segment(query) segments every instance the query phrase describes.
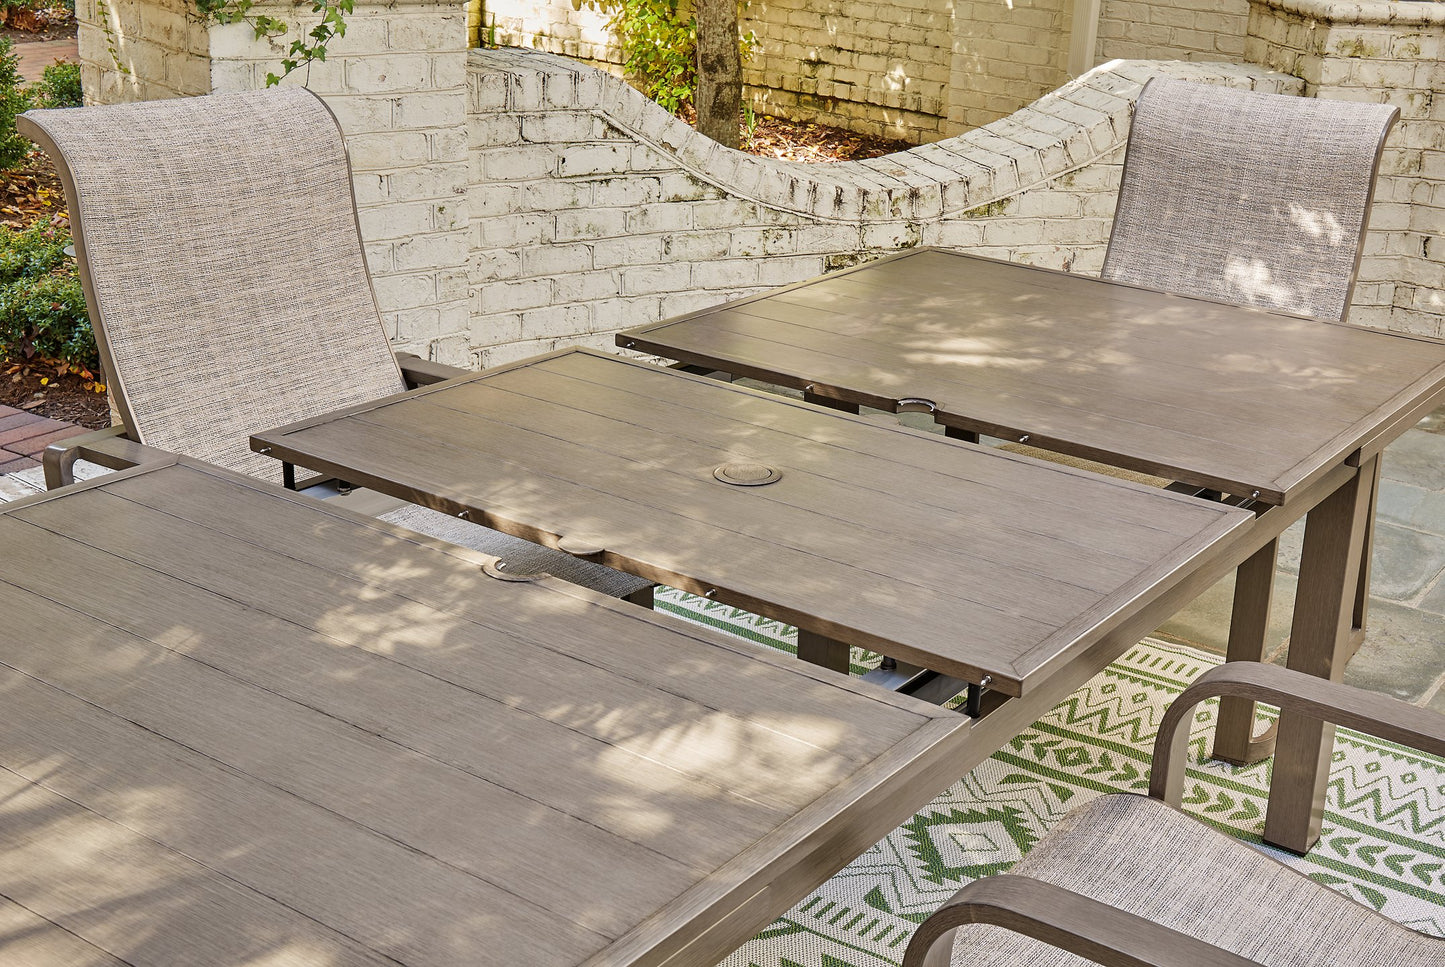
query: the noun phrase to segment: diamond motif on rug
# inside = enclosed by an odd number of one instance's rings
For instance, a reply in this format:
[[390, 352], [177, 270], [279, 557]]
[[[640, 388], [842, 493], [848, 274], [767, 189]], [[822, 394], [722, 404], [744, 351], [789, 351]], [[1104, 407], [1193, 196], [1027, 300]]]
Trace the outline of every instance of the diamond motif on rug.
[[[1069, 810], [1095, 796], [1116, 792], [1146, 793], [1152, 742], [1165, 708], [1188, 683], [1220, 659], [1185, 647], [1146, 639], [1081, 688], [727, 959], [720, 967], [894, 967], [917, 924], [970, 880], [1006, 870]], [[1270, 761], [1241, 769], [1204, 759], [1213, 728], [1215, 702], [1199, 707], [1192, 733], [1183, 807], [1197, 818], [1262, 849], [1306, 875], [1422, 932], [1445, 936], [1445, 761], [1347, 730], [1338, 730], [1320, 844], [1303, 859], [1260, 844]], [[785, 651], [796, 652], [796, 629], [671, 589], [659, 589], [656, 608]], [[877, 656], [854, 650], [854, 672], [876, 664]]]

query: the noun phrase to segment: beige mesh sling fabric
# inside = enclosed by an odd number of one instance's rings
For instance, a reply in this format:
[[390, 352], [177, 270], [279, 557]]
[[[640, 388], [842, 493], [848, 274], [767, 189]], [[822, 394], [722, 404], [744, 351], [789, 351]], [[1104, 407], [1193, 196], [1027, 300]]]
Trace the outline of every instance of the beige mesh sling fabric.
[[1137, 100], [1103, 278], [1182, 294], [1342, 320], [1349, 304], [1383, 139], [1399, 113], [1386, 105], [1303, 98], [1228, 89], [1219, 86], [1156, 78], [1149, 82]]
[[[1312, 880], [1248, 845], [1147, 797], [1121, 794], [1101, 797], [1069, 813], [1011, 873], [1063, 887], [1271, 967], [1323, 967], [1346, 964], [1379, 967], [1442, 967], [1445, 963], [1445, 941], [1415, 932]], [[1001, 927], [974, 925], [960, 929], [951, 950], [951, 967], [1086, 967], [1091, 961]]]
[[[406, 389], [381, 322], [365, 262], [352, 192], [349, 164], [337, 122], [321, 100], [302, 88], [26, 113], [23, 129], [51, 153], [65, 185], [79, 265], [108, 383], [130, 439], [279, 483], [281, 464], [249, 450], [250, 434]], [[643, 580], [414, 506], [386, 515], [397, 523], [504, 557], [515, 573], [542, 570], [622, 597], [651, 586]]]
[[331, 113], [313, 94], [297, 89], [33, 113], [29, 116], [59, 149], [77, 192], [69, 209], [110, 387], [132, 439], [279, 482], [280, 464], [248, 450], [249, 433], [405, 389], [380, 322], [361, 251], [344, 149]]

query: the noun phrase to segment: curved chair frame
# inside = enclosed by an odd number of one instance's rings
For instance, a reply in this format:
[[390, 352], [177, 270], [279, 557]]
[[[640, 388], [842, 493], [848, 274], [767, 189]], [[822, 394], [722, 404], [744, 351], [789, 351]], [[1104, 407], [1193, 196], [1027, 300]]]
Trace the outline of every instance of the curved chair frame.
[[[978, 880], [963, 888], [920, 926], [906, 950], [903, 967], [948, 967], [957, 928], [971, 924], [986, 924], [1005, 928], [1108, 967], [1246, 967], [1255, 961], [1079, 893], [1035, 879], [1007, 874]], [[1161, 723], [1154, 746], [1149, 795], [1178, 810], [1181, 799], [1190, 726], [1197, 706], [1208, 699], [1230, 697], [1279, 705], [1279, 709], [1337, 724], [1438, 756], [1445, 756], [1445, 717], [1398, 700], [1268, 664], [1233, 661], [1205, 672], [1171, 704]], [[1360, 917], [1380, 917], [1372, 910], [1359, 906]], [[1327, 889], [1300, 876], [1302, 886]]]

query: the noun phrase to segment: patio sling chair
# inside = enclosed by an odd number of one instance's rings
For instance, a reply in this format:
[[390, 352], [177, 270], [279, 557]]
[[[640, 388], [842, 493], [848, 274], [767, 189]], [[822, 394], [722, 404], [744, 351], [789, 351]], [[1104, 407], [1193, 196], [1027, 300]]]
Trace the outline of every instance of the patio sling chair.
[[1179, 812], [1189, 728], [1198, 702], [1222, 694], [1270, 702], [1437, 755], [1445, 755], [1445, 716], [1392, 699], [1270, 665], [1238, 661], [1209, 670], [1175, 700], [1164, 717], [1156, 742], [1148, 797], [1120, 794], [1103, 796], [1073, 811], [1008, 873], [978, 880], [961, 890], [920, 926], [905, 954], [903, 967], [1017, 967], [1068, 967], [1093, 962], [1113, 967], [1327, 967], [1345, 963], [1382, 967], [1445, 966], [1445, 940], [1419, 934], [1314, 881], [1245, 844]]
[[[1384, 140], [1400, 113], [1392, 106], [1261, 93], [1164, 78], [1152, 78], [1137, 98], [1102, 278], [1168, 292], [1343, 322], [1350, 304]], [[1215, 756], [1239, 764], [1266, 758], [1273, 749], [1272, 735], [1247, 740], [1245, 723], [1253, 722], [1252, 707], [1231, 702]], [[1272, 544], [1259, 560], [1241, 568], [1236, 591], [1236, 616], [1245, 601], [1267, 601], [1274, 570]], [[1005, 449], [1156, 486], [1170, 486], [1171, 481], [1017, 444], [1006, 444]], [[1355, 606], [1356, 641], [1362, 639], [1368, 600], [1369, 560], [1365, 560]], [[1261, 659], [1262, 627], [1258, 641], [1231, 638], [1231, 660]]]
[[1187, 295], [1341, 321], [1349, 308], [1384, 138], [1400, 114], [1391, 106], [1269, 94], [1156, 77], [1148, 82], [1136, 102], [1102, 278]]
[[[141, 446], [176, 452], [254, 476], [280, 481], [281, 464], [249, 451], [249, 434], [467, 372], [393, 354], [384, 331], [363, 252], [349, 163], [338, 122], [321, 99], [302, 88], [27, 113], [17, 120], [18, 130], [45, 148], [60, 173], [68, 203], [78, 266], [107, 384], [123, 425], [110, 431], [69, 439], [44, 454], [47, 487], [70, 484], [78, 457], [113, 468], [133, 464]], [[620, 597], [650, 601], [651, 582], [421, 507], [394, 502], [386, 520], [503, 558], [513, 574], [542, 571]]]

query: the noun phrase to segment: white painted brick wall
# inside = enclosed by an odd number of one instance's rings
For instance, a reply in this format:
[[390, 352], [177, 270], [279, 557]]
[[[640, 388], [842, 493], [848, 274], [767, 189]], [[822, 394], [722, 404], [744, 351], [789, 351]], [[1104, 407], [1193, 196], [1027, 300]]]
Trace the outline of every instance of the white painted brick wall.
[[[756, 53], [743, 70], [748, 98], [758, 112], [829, 124], [870, 134], [919, 142], [935, 140], [946, 133], [953, 42], [951, 0], [898, 0], [884, 8], [869, 0], [775, 0], [744, 7], [741, 28], [756, 37]], [[605, 18], [588, 8], [575, 10], [569, 0], [488, 0], [482, 31], [498, 43], [563, 54], [619, 73], [623, 56], [605, 26]]]
[[1102, 0], [1096, 49], [1097, 63], [1113, 59], [1175, 59], [1199, 61], [1236, 60], [1242, 59], [1250, 0]]
[[102, 104], [205, 94], [211, 90], [209, 67], [210, 40], [205, 28], [193, 17], [193, 9], [187, 0], [107, 0], [103, 4], [93, 0], [78, 0], [76, 11], [78, 24], [78, 51], [87, 103]]
[[[462, 7], [437, 0], [390, 0], [384, 3], [358, 3], [347, 17], [347, 35], [331, 42], [327, 59], [295, 72], [284, 83], [303, 84], [324, 97], [346, 133], [365, 248], [385, 326], [397, 346], [443, 362], [464, 364], [470, 360], [471, 324], [470, 257], [474, 239], [466, 203], [473, 162], [467, 130], [466, 12]], [[293, 32], [275, 41], [257, 40], [247, 24], [205, 27], [185, 0], [106, 0], [123, 70], [118, 69], [107, 47], [110, 37], [100, 24], [98, 0], [80, 0], [82, 79], [91, 103], [263, 88], [267, 73], [279, 71], [279, 61], [292, 37], [313, 27], [317, 16], [291, 3], [258, 3], [253, 12], [290, 22]]]
[[[347, 19], [347, 34], [330, 44], [327, 60], [293, 73], [284, 83], [302, 83], [324, 96], [344, 130], [355, 177], [359, 219], [383, 321], [396, 346], [445, 363], [467, 364], [471, 337], [470, 257], [473, 239], [467, 199], [473, 161], [466, 129], [466, 14], [461, 7], [432, 0], [400, 0], [394, 4], [358, 3]], [[276, 71], [277, 49], [254, 40], [244, 26], [211, 29], [213, 63], [228, 73], [215, 90], [264, 87], [266, 72]], [[305, 9], [288, 5], [257, 6], [256, 10], [310, 29]]]
[[965, 131], [1003, 118], [1068, 81], [1067, 64], [1073, 3], [1068, 0], [1013, 0], [1005, 5], [994, 0], [956, 0], [952, 34], [953, 48], [947, 106], [949, 132]]

